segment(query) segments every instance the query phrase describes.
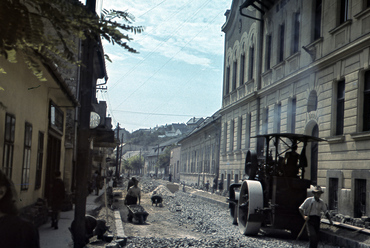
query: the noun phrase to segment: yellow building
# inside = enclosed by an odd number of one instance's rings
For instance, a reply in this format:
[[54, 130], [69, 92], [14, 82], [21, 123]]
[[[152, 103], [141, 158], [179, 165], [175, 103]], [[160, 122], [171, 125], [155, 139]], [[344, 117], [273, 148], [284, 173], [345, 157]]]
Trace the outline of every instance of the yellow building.
[[4, 68], [7, 74], [0, 74], [0, 128], [0, 153], [1, 169], [10, 177], [14, 184], [19, 198], [18, 206], [22, 208], [35, 203], [37, 199], [47, 197], [49, 193], [51, 180], [56, 170], [60, 170], [64, 176], [66, 162], [66, 114], [68, 109], [75, 109], [77, 102], [65, 82], [56, 70], [47, 65], [43, 65], [42, 70], [47, 81], [43, 82], [38, 80], [21, 60], [16, 63], [10, 63], [1, 56], [0, 61], [0, 67]]

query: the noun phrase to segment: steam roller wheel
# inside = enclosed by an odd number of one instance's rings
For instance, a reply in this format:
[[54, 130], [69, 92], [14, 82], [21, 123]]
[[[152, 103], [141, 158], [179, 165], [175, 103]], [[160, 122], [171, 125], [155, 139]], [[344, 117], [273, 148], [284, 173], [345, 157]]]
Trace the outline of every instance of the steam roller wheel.
[[240, 233], [244, 235], [257, 235], [261, 226], [262, 221], [256, 212], [257, 209], [263, 209], [263, 192], [261, 183], [259, 181], [247, 180], [243, 182], [240, 191], [238, 205], [238, 225]]

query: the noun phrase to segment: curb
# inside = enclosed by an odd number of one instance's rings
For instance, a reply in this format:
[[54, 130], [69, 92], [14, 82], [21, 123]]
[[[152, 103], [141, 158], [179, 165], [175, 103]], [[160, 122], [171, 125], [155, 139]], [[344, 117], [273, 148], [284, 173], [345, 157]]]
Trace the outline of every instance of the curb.
[[342, 247], [361, 248], [370, 248], [370, 236], [367, 234], [362, 233], [358, 231], [345, 230], [345, 229], [334, 227], [336, 226], [331, 226], [323, 221], [322, 220], [321, 231], [321, 239], [326, 242]]
[[121, 216], [119, 211], [114, 211], [114, 215], [116, 231], [116, 239], [122, 239], [127, 241], [127, 238], [124, 232], [123, 226], [122, 223]]

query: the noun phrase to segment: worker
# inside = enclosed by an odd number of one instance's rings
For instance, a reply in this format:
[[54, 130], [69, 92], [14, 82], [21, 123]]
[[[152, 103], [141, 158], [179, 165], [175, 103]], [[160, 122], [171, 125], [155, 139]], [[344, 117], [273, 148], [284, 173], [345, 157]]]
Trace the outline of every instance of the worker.
[[309, 236], [310, 248], [316, 248], [318, 247], [320, 227], [320, 220], [322, 212], [324, 212], [329, 221], [331, 226], [333, 223], [331, 217], [327, 210], [327, 207], [323, 200], [320, 197], [323, 192], [320, 186], [316, 186], [313, 190], [313, 197], [308, 197], [302, 204], [299, 208], [299, 211], [303, 217], [305, 221], [305, 225]]
[[133, 177], [129, 180], [127, 190], [128, 191], [130, 187], [131, 187], [135, 184], [136, 183], [134, 182], [139, 180], [135, 178], [137, 177]]
[[130, 187], [128, 191], [126, 196], [125, 203], [127, 205], [136, 205], [138, 201], [140, 205], [141, 195], [141, 191], [139, 187], [138, 186], [138, 182], [139, 182], [136, 178], [134, 181], [134, 185]]
[[297, 145], [298, 144], [294, 143], [291, 148], [291, 150], [290, 152], [286, 152], [284, 162], [285, 160], [285, 168], [283, 169], [285, 176], [290, 177], [296, 177], [299, 171], [298, 163], [299, 159], [299, 155], [296, 151], [297, 149]]

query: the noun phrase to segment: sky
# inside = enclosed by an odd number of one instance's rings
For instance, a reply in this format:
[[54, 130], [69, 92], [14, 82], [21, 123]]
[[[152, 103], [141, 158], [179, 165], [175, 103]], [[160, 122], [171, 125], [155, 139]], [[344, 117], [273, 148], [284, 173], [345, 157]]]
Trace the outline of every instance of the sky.
[[231, 0], [147, 0], [143, 1], [133, 0], [104, 0], [102, 8], [126, 11], [135, 17], [134, 26], [144, 26], [144, 32], [140, 34], [128, 33], [133, 40], [128, 44], [140, 52], [137, 54], [133, 54], [118, 46], [103, 41], [104, 50], [113, 62], [106, 62], [108, 78], [107, 90], [100, 90], [97, 94], [98, 100], [107, 102], [108, 108], [107, 113], [112, 119], [114, 129], [119, 122], [119, 126], [131, 132], [143, 128], [151, 128], [167, 124], [178, 123], [186, 123], [191, 117], [208, 117], [221, 108], [222, 94], [224, 35], [221, 29], [226, 20], [224, 14], [231, 4]]

